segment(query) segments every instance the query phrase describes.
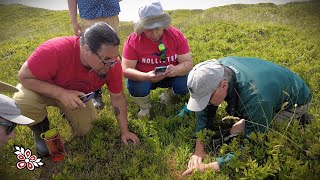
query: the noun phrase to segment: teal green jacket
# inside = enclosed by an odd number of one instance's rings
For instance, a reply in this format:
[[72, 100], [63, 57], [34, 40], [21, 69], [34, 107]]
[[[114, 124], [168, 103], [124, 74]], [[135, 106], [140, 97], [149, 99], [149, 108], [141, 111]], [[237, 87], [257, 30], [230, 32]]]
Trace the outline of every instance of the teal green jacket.
[[[244, 134], [246, 137], [252, 132], [260, 132], [264, 133], [268, 128], [274, 116], [281, 110], [281, 106], [286, 102], [288, 103], [287, 108], [289, 109], [293, 108], [295, 104], [300, 105], [304, 105], [311, 101], [312, 96], [310, 90], [303, 80], [299, 76], [287, 69], [271, 62], [256, 58], [232, 57], [227, 57], [217, 60], [223, 65], [230, 68], [234, 72], [234, 76], [233, 80], [229, 82], [228, 94], [225, 100], [228, 105], [226, 109], [229, 115], [239, 117], [246, 120], [245, 125], [245, 130]], [[211, 128], [217, 107], [213, 108], [208, 105], [204, 110], [196, 113], [196, 132], [206, 128], [210, 129]], [[231, 158], [224, 158], [229, 160]]]

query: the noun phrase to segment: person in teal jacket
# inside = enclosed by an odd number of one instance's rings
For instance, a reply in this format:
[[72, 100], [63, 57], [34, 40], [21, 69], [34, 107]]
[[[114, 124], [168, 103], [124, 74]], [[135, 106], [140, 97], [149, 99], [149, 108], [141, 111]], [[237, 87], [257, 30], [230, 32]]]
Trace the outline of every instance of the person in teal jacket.
[[[274, 63], [257, 58], [235, 57], [227, 57], [217, 60], [210, 60], [197, 64], [189, 73], [187, 84], [190, 96], [187, 108], [192, 111], [196, 111], [196, 133], [203, 129], [211, 129], [212, 123], [218, 107], [224, 100], [228, 103], [226, 110], [229, 115], [235, 117], [239, 117], [240, 121], [234, 124], [228, 133], [230, 136], [242, 133], [246, 137], [252, 132], [260, 132], [264, 133], [269, 127], [273, 119], [279, 119], [300, 118], [306, 114], [312, 97], [309, 87], [305, 83], [299, 76], [287, 69]], [[188, 163], [188, 168], [183, 175], [192, 173], [196, 169], [203, 170], [211, 168], [217, 171], [226, 163], [230, 161], [234, 154], [230, 153], [223, 157], [218, 157], [216, 162], [203, 164], [202, 160], [206, 155], [204, 144], [197, 137], [195, 151]]]

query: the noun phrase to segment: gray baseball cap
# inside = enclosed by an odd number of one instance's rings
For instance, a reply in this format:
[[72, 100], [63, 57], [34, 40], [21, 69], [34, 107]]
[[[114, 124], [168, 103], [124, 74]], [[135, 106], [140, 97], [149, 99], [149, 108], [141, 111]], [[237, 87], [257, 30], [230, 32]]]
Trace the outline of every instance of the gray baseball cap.
[[4, 82], [0, 81], [0, 92], [3, 93], [12, 93], [20, 91], [15, 87], [11, 85]]
[[34, 122], [35, 121], [31, 119], [22, 115], [20, 111], [16, 105], [15, 101], [11, 98], [2, 94], [0, 94], [0, 117], [1, 117], [11, 122], [18, 124], [25, 125], [30, 124]]
[[213, 91], [217, 89], [224, 76], [224, 69], [222, 65], [216, 60], [207, 60], [207, 61], [200, 63], [193, 67], [188, 76], [187, 85], [190, 95], [189, 101], [187, 106], [187, 110], [188, 109], [192, 111], [202, 111], [208, 104]]

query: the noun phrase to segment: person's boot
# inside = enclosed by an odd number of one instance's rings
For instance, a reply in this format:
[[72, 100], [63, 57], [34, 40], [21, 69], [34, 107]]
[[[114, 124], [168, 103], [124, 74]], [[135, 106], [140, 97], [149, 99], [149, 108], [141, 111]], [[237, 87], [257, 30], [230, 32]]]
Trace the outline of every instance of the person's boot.
[[95, 94], [93, 98], [92, 97], [93, 103], [95, 108], [100, 109], [102, 109], [104, 105], [103, 101], [102, 100], [102, 93], [101, 89], [97, 89], [99, 90], [95, 91]]
[[172, 88], [168, 88], [167, 90], [160, 95], [160, 103], [165, 104], [163, 105], [168, 105], [170, 101], [172, 98], [173, 97], [175, 96], [175, 93], [174, 93]]
[[36, 152], [38, 157], [49, 157], [50, 155], [50, 153], [46, 145], [45, 140], [40, 137], [42, 132], [43, 133], [46, 132], [48, 129], [49, 131], [49, 125], [50, 127], [49, 121], [47, 117], [45, 117], [45, 119], [41, 122], [32, 126], [30, 126], [30, 128], [33, 132], [35, 140], [36, 146]]
[[136, 103], [139, 105], [140, 109], [139, 113], [138, 114], [138, 118], [140, 118], [145, 117], [150, 118], [150, 112], [151, 108], [150, 95], [148, 95], [144, 97], [132, 97], [132, 98], [135, 102]]
[[303, 126], [304, 127], [308, 124], [312, 123], [310, 122], [312, 121], [316, 118], [311, 114], [307, 112], [307, 113], [301, 116], [300, 119], [299, 124]]
[[232, 134], [230, 133], [230, 129], [225, 130], [215, 131], [215, 133], [212, 137], [212, 145], [214, 149], [216, 155], [217, 150], [221, 147], [223, 143], [230, 143], [232, 139], [238, 136], [238, 134]]

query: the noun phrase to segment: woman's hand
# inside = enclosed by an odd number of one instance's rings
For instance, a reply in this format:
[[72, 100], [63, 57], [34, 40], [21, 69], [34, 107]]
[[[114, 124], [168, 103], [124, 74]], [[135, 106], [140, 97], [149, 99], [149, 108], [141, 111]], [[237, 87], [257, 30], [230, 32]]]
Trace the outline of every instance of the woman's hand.
[[168, 65], [166, 71], [164, 72], [164, 76], [169, 77], [176, 77], [177, 76], [176, 72], [177, 74], [177, 70], [176, 66], [173, 65], [173, 64], [169, 64], [171, 65]]
[[146, 75], [148, 80], [153, 83], [156, 83], [164, 79], [165, 78], [166, 78], [165, 74], [164, 76], [165, 72], [164, 73], [160, 73], [156, 74], [155, 71], [156, 70], [153, 70], [146, 73]]

